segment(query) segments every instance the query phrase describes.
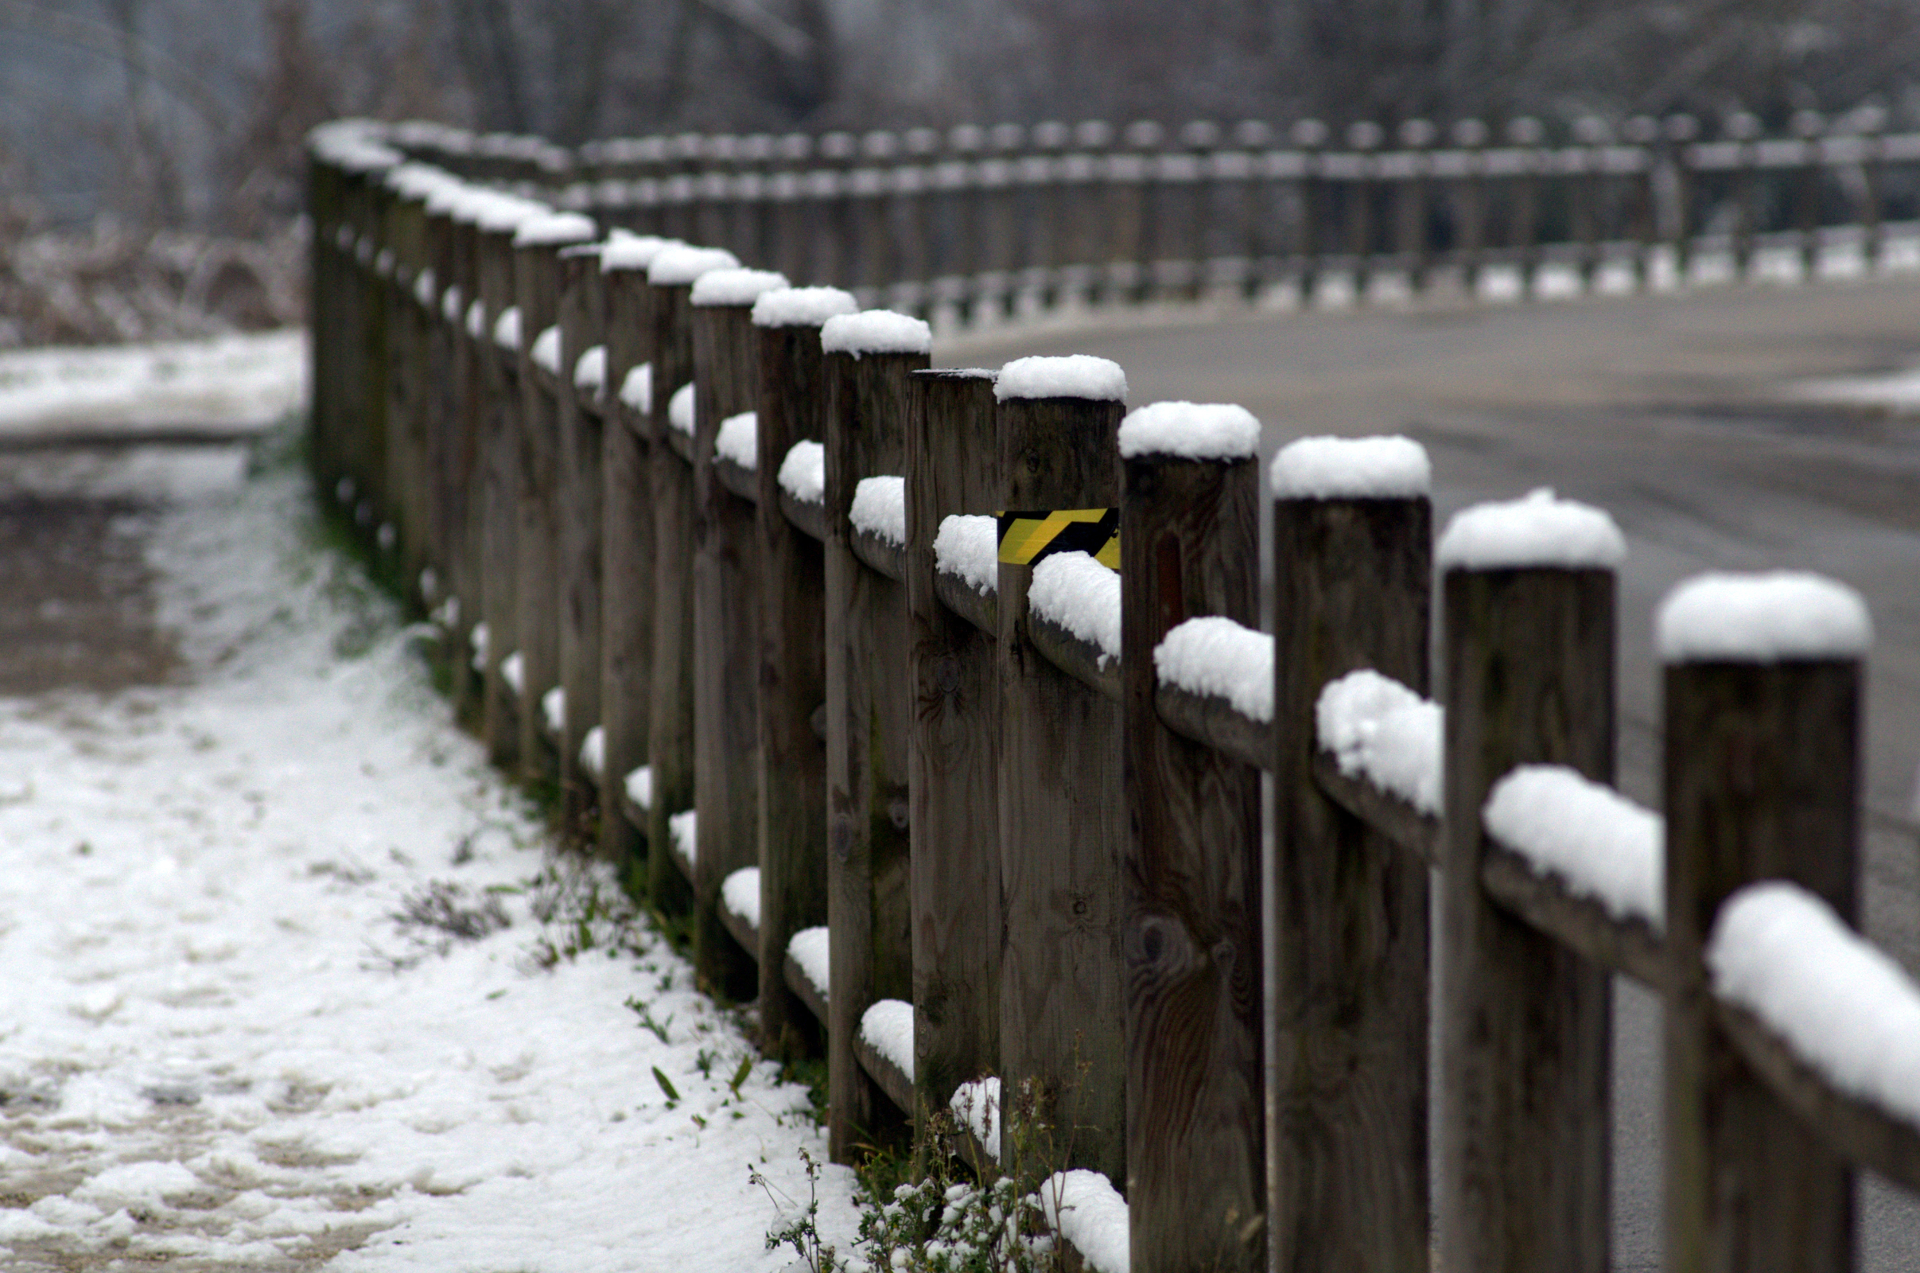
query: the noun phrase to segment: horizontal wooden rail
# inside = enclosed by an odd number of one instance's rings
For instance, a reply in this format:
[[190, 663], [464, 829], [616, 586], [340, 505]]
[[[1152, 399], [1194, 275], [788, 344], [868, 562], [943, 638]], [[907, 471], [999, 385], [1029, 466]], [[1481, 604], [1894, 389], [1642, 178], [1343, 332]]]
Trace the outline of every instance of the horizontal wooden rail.
[[1120, 660], [1108, 654], [1095, 644], [1076, 635], [1066, 627], [1040, 614], [1029, 613], [1028, 630], [1034, 648], [1055, 666], [1106, 699], [1117, 703], [1121, 698]]
[[1433, 865], [1439, 865], [1440, 818], [1415, 807], [1411, 802], [1378, 786], [1368, 779], [1350, 776], [1341, 770], [1338, 759], [1330, 751], [1320, 750], [1314, 755], [1312, 773], [1315, 783], [1329, 798], [1398, 845]]
[[850, 532], [849, 543], [855, 557], [868, 567], [888, 579], [897, 582], [904, 580], [905, 562], [905, 546], [878, 534], [856, 527]]
[[789, 522], [816, 541], [824, 541], [826, 537], [826, 513], [824, 503], [798, 499], [783, 488], [780, 493], [780, 508]]
[[1219, 696], [1198, 694], [1162, 681], [1155, 694], [1155, 710], [1169, 728], [1189, 739], [1206, 745], [1241, 763], [1270, 770], [1274, 765], [1271, 723], [1253, 719], [1237, 709], [1229, 700]]
[[1663, 937], [1641, 918], [1616, 919], [1599, 901], [1573, 892], [1555, 875], [1538, 873], [1524, 856], [1490, 836], [1481, 867], [1481, 879], [1489, 895], [1529, 924], [1595, 964], [1611, 971], [1627, 973], [1658, 993], [1670, 988], [1669, 960]]
[[716, 456], [713, 462], [714, 475], [721, 485], [730, 493], [751, 503], [757, 503], [759, 492], [758, 477], [754, 470], [746, 469], [733, 460], [723, 456]]
[[934, 572], [934, 593], [946, 610], [966, 620], [991, 638], [998, 632], [998, 613], [997, 594], [993, 592], [983, 594], [961, 577], [936, 568]]

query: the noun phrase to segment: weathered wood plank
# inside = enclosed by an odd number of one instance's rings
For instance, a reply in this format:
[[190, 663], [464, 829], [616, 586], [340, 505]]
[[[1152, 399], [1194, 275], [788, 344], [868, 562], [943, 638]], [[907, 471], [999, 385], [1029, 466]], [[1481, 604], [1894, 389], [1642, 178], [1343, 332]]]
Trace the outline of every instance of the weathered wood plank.
[[861, 565], [851, 549], [850, 501], [861, 477], [898, 473], [904, 468], [909, 373], [927, 366], [926, 354], [827, 353], [826, 486], [826, 623], [829, 919], [832, 997], [829, 1014], [830, 1152], [835, 1161], [848, 1161], [858, 1141], [884, 1135], [894, 1115], [874, 1104], [875, 1093], [855, 1062], [852, 1047], [864, 1009], [877, 999], [912, 996], [907, 738], [912, 706], [908, 671], [907, 603], [904, 588]]
[[1046, 617], [1029, 614], [1027, 628], [1032, 648], [1055, 668], [1103, 698], [1116, 703], [1122, 700], [1122, 676], [1121, 661], [1109, 655], [1097, 645], [1079, 637], [1065, 627]]
[[997, 611], [997, 594], [992, 592], [982, 594], [962, 578], [935, 568], [932, 588], [943, 606], [957, 616], [964, 619], [990, 638], [997, 639], [998, 624]]
[[1260, 770], [1168, 730], [1155, 707], [1160, 684], [1152, 653], [1171, 629], [1191, 616], [1221, 615], [1248, 626], [1258, 623], [1258, 465], [1252, 455], [1231, 462], [1136, 454], [1124, 460], [1121, 502], [1124, 790], [1129, 832], [1125, 862], [1127, 1176], [1132, 1267], [1142, 1273], [1206, 1269], [1265, 1273], [1268, 1264], [1260, 782]]
[[824, 541], [826, 537], [827, 520], [824, 503], [796, 499], [782, 488], [778, 495], [778, 506], [782, 514], [791, 524], [816, 541]]
[[892, 542], [879, 535], [854, 527], [850, 532], [849, 545], [855, 557], [870, 569], [895, 582], [903, 582], [905, 569], [906, 546]]
[[558, 684], [560, 609], [555, 581], [561, 577], [557, 496], [559, 468], [558, 403], [550, 389], [542, 385], [531, 352], [532, 343], [557, 317], [559, 274], [556, 248], [544, 244], [514, 247], [514, 294], [521, 321], [519, 352], [521, 407], [515, 449], [518, 471], [515, 542], [516, 558], [517, 649], [521, 658], [519, 760], [522, 774], [529, 779], [555, 780], [560, 776], [555, 753], [544, 728], [543, 696]]
[[758, 992], [758, 972], [737, 945], [725, 937], [720, 922], [722, 883], [735, 869], [758, 864], [760, 615], [759, 534], [755, 505], [725, 490], [714, 474], [714, 445], [722, 420], [755, 407], [759, 395], [758, 344], [748, 305], [698, 305], [692, 308], [695, 366], [693, 623], [695, 802], [700, 814], [693, 939], [695, 968], [708, 985], [735, 1000], [752, 999]]
[[914, 1082], [894, 1063], [856, 1032], [854, 1039], [854, 1053], [863, 1071], [902, 1114], [911, 1114], [916, 1099]]
[[788, 990], [809, 1010], [824, 1031], [828, 1018], [827, 1001], [822, 996], [796, 960], [789, 954], [783, 957], [781, 964]]
[[728, 493], [738, 499], [753, 503], [758, 502], [758, 476], [756, 472], [742, 467], [730, 458], [715, 455], [711, 461], [714, 480]]
[[1712, 1273], [1764, 1268], [1836, 1273], [1854, 1266], [1854, 1171], [1743, 1059], [1718, 1020], [1700, 957], [1721, 903], [1742, 885], [1770, 877], [1795, 882], [1822, 897], [1848, 923], [1858, 923], [1861, 664], [1848, 660], [1767, 663], [1671, 662], [1664, 672], [1667, 938], [1675, 981], [1667, 998], [1666, 1101], [1667, 1250], [1669, 1266]]
[[517, 768], [520, 753], [519, 700], [501, 674], [501, 662], [518, 647], [517, 536], [519, 495], [518, 435], [521, 406], [516, 357], [510, 365], [493, 343], [492, 328], [499, 315], [514, 303], [514, 271], [510, 232], [485, 231], [480, 234], [479, 296], [483, 307], [483, 329], [470, 341], [476, 367], [485, 470], [484, 492], [479, 503], [482, 612], [488, 630], [483, 693], [483, 728], [490, 761], [505, 769]]
[[1442, 826], [1440, 819], [1417, 808], [1403, 799], [1378, 787], [1366, 779], [1351, 777], [1341, 771], [1337, 758], [1329, 752], [1317, 748], [1312, 761], [1312, 776], [1320, 792], [1395, 845], [1423, 859], [1432, 867], [1440, 864]]
[[[625, 814], [624, 776], [648, 762], [651, 664], [654, 640], [655, 525], [650, 492], [650, 422], [619, 406], [602, 435], [602, 538], [601, 713], [606, 789], [615, 793]], [[616, 393], [632, 369], [652, 362], [653, 344], [650, 290], [644, 271], [620, 269], [605, 273], [609, 389]], [[644, 819], [607, 815], [608, 804], [602, 799], [601, 850], [629, 878], [638, 865]]]
[[1265, 769], [1273, 764], [1272, 725], [1255, 720], [1238, 711], [1228, 700], [1217, 696], [1196, 694], [1174, 685], [1161, 683], [1155, 691], [1155, 709], [1162, 722], [1184, 738], [1209, 746], [1237, 762]]
[[1604, 1273], [1608, 1267], [1611, 1124], [1609, 1093], [1611, 986], [1608, 973], [1492, 902], [1480, 875], [1486, 842], [1479, 816], [1492, 783], [1522, 763], [1565, 763], [1595, 781], [1610, 782], [1614, 761], [1615, 578], [1609, 569], [1469, 569], [1454, 568], [1444, 574], [1445, 724], [1445, 808], [1459, 813], [1444, 820], [1441, 991], [1442, 1013], [1440, 1240], [1445, 1267], [1505, 1273], [1548, 1268], [1576, 1273]]
[[1482, 880], [1488, 894], [1512, 913], [1609, 972], [1623, 972], [1662, 994], [1670, 981], [1664, 937], [1641, 919], [1617, 920], [1596, 900], [1569, 892], [1559, 880], [1537, 873], [1524, 857], [1489, 835], [1482, 862]]
[[558, 615], [557, 679], [565, 694], [566, 714], [557, 744], [565, 833], [579, 839], [589, 832], [599, 793], [580, 763], [580, 750], [588, 732], [601, 723], [604, 481], [605, 422], [599, 414], [583, 409], [580, 392], [572, 384], [573, 369], [586, 349], [604, 342], [605, 306], [598, 250], [590, 245], [560, 251], [556, 319], [561, 335], [562, 386], [556, 391], [558, 437], [554, 515], [558, 533], [557, 611]]
[[[1126, 1180], [1124, 986], [1121, 944], [1121, 866], [1127, 835], [1120, 784], [1121, 744], [1119, 704], [1081, 684], [1040, 654], [1027, 604], [1031, 565], [999, 564], [997, 660], [1001, 699], [999, 772], [1001, 878], [1006, 936], [1002, 957], [1000, 1074], [1010, 1093], [1029, 1081], [1036, 1085], [1040, 1119], [1056, 1128], [1041, 1162], [1098, 1169], [1114, 1180]], [[1004, 400], [997, 406], [1002, 497], [997, 507], [1016, 509], [1112, 507], [1118, 499], [1117, 431], [1123, 408], [1119, 402], [1053, 398]]]
[[915, 1076], [911, 1108], [924, 1153], [929, 1115], [945, 1111], [956, 1086], [998, 1066], [1001, 925], [997, 794], [998, 690], [992, 637], [939, 601], [932, 543], [945, 516], [991, 508], [1000, 491], [992, 373], [929, 370], [913, 375], [907, 437], [907, 543], [903, 561], [911, 628], [909, 666], [913, 697], [909, 739], [909, 779]]
[[826, 694], [824, 548], [819, 539], [802, 531], [788, 515], [772, 457], [784, 457], [796, 441], [825, 436], [825, 367], [818, 325], [760, 327], [757, 415], [758, 495], [756, 510], [761, 558], [762, 618], [759, 659], [761, 920], [759, 962], [761, 1045], [777, 1056], [816, 1051], [827, 1022], [824, 1008], [795, 993], [791, 976], [782, 976], [793, 933], [828, 921], [827, 774], [824, 738], [811, 723]]
[[725, 905], [723, 900], [718, 907], [718, 918], [725, 931], [741, 952], [748, 958], [756, 958], [759, 950], [760, 940], [757, 927]]
[[1748, 1067], [1767, 1082], [1775, 1095], [1837, 1156], [1873, 1170], [1912, 1191], [1920, 1192], [1920, 1131], [1910, 1122], [1892, 1116], [1877, 1106], [1837, 1091], [1830, 1082], [1800, 1060], [1786, 1044], [1752, 1013], [1720, 1000], [1716, 1005], [1716, 1022]]
[[691, 898], [686, 877], [673, 867], [667, 819], [694, 806], [693, 635], [692, 611], [693, 521], [693, 475], [688, 463], [669, 444], [667, 409], [672, 394], [694, 377], [690, 283], [647, 287], [652, 338], [652, 407], [649, 431], [655, 557], [652, 572], [653, 633], [648, 761], [652, 771], [653, 797], [648, 819], [649, 887], [654, 903], [668, 913], [685, 908]]

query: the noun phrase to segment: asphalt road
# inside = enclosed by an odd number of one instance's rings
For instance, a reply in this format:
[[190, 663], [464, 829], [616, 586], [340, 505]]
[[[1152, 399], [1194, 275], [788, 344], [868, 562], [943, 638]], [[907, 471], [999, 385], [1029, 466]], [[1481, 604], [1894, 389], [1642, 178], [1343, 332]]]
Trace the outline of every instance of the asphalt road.
[[[1920, 970], [1920, 855], [1912, 806], [1920, 751], [1920, 420], [1810, 407], [1788, 391], [1800, 380], [1902, 369], [1920, 362], [1920, 281], [1912, 277], [1794, 287], [1767, 286], [1518, 305], [1405, 307], [1269, 314], [1223, 311], [1100, 316], [938, 341], [935, 363], [993, 365], [1024, 354], [1093, 353], [1125, 366], [1134, 405], [1167, 398], [1240, 402], [1264, 421], [1267, 454], [1298, 435], [1403, 432], [1425, 443], [1434, 464], [1437, 525], [1466, 504], [1546, 486], [1610, 510], [1630, 543], [1621, 581], [1619, 786], [1631, 796], [1657, 804], [1657, 667], [1651, 655], [1651, 610], [1673, 582], [1704, 569], [1790, 566], [1818, 570], [1853, 584], [1868, 598], [1877, 630], [1869, 677], [1865, 922], [1868, 933], [1913, 970]], [[1653, 999], [1623, 979], [1616, 987], [1615, 1268], [1660, 1268], [1659, 1027]], [[1863, 1268], [1888, 1271], [1920, 1269], [1920, 1205], [1870, 1179], [1861, 1190]]]

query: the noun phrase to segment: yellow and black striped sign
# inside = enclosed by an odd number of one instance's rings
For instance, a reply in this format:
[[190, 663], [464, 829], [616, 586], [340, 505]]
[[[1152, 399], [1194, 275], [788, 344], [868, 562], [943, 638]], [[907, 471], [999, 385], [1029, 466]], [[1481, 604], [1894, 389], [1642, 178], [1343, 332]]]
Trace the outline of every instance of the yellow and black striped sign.
[[999, 562], [1027, 566], [1058, 552], [1085, 551], [1110, 568], [1120, 569], [1118, 509], [1094, 509], [1015, 511], [998, 513]]

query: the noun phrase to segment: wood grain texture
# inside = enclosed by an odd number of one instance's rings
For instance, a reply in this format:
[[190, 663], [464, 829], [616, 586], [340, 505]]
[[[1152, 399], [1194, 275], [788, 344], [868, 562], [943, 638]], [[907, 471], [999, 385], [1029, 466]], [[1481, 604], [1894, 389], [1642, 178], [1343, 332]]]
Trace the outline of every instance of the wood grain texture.
[[1440, 1244], [1444, 1267], [1502, 1273], [1543, 1269], [1603, 1273], [1608, 1269], [1611, 1121], [1609, 1091], [1611, 984], [1607, 973], [1492, 902], [1481, 883], [1484, 839], [1479, 816], [1491, 784], [1521, 763], [1559, 763], [1602, 783], [1612, 779], [1615, 741], [1614, 685], [1615, 581], [1610, 570], [1454, 570], [1444, 576], [1445, 724], [1445, 820], [1441, 982]]
[[788, 944], [796, 931], [828, 922], [826, 748], [810, 723], [826, 695], [824, 545], [795, 526], [783, 510], [777, 478], [779, 463], [797, 441], [822, 439], [825, 431], [825, 365], [817, 326], [758, 328], [758, 449], [756, 522], [761, 558], [761, 614], [759, 662], [759, 857], [761, 868], [761, 925], [758, 963], [761, 1042], [771, 1054], [785, 1057], [817, 1049], [826, 1017], [807, 1010], [783, 974]]
[[830, 1152], [835, 1161], [848, 1161], [857, 1143], [883, 1137], [895, 1116], [875, 1102], [875, 1092], [853, 1057], [852, 1044], [863, 1011], [877, 998], [911, 998], [907, 736], [912, 707], [907, 665], [909, 643], [906, 590], [862, 565], [852, 552], [849, 507], [859, 479], [904, 470], [909, 373], [927, 366], [925, 354], [827, 354], [825, 543], [829, 914], [831, 983], [829, 1026]]
[[942, 519], [953, 514], [992, 511], [1000, 490], [993, 379], [991, 373], [931, 371], [915, 372], [907, 421], [907, 538], [904, 567], [910, 622], [909, 672], [914, 700], [909, 732], [913, 999], [915, 1010], [913, 1114], [924, 1151], [929, 1115], [946, 1110], [957, 1085], [997, 1070], [1001, 931], [997, 791], [998, 694], [993, 637], [939, 601], [932, 544]]
[[[654, 614], [655, 529], [650, 493], [650, 422], [618, 404], [602, 434], [602, 512], [601, 717], [607, 790], [622, 795], [625, 776], [648, 761], [649, 704]], [[617, 391], [632, 368], [651, 361], [653, 342], [648, 285], [644, 271], [622, 270], [605, 274], [609, 388]], [[644, 842], [632, 819], [612, 814], [620, 805], [602, 799], [601, 852], [627, 874], [635, 869]]]
[[1126, 1153], [1132, 1268], [1147, 1273], [1181, 1270], [1266, 1270], [1268, 1263], [1260, 795], [1260, 770], [1169, 730], [1155, 708], [1159, 681], [1152, 652], [1174, 626], [1193, 616], [1221, 615], [1251, 627], [1258, 623], [1258, 465], [1251, 458], [1229, 464], [1148, 455], [1125, 460], [1121, 495], [1123, 783], [1129, 831], [1124, 864], [1123, 948], [1126, 980]]
[[[453, 399], [453, 414], [450, 422], [449, 467], [445, 475], [449, 535], [452, 545], [450, 588], [459, 601], [460, 614], [450, 652], [455, 716], [460, 721], [478, 720], [483, 710], [484, 670], [473, 669], [472, 630], [484, 616], [485, 583], [481, 560], [481, 536], [485, 464], [485, 406], [479, 350], [460, 321], [444, 323], [450, 350], [448, 373]], [[478, 295], [480, 236], [476, 226], [455, 222], [452, 227], [449, 272], [441, 277], [459, 287], [463, 299]]]
[[1670, 979], [1664, 935], [1639, 918], [1615, 919], [1598, 900], [1571, 892], [1559, 877], [1537, 873], [1528, 860], [1489, 835], [1483, 848], [1482, 881], [1490, 897], [1535, 928], [1607, 971], [1629, 974], [1656, 992], [1665, 992]]
[[530, 354], [532, 342], [557, 319], [558, 263], [555, 248], [544, 246], [514, 247], [514, 299], [521, 321], [519, 355], [521, 406], [515, 448], [518, 476], [516, 499], [517, 649], [521, 657], [521, 689], [518, 702], [520, 771], [534, 781], [558, 779], [557, 755], [545, 731], [542, 698], [558, 684], [560, 609], [555, 581], [560, 575], [559, 527], [556, 495], [559, 469], [558, 406], [554, 395], [539, 383]]
[[758, 864], [759, 770], [758, 686], [760, 655], [759, 531], [755, 506], [722, 487], [714, 472], [714, 443], [723, 419], [755, 407], [759, 394], [758, 345], [748, 306], [702, 306], [692, 309], [695, 363], [693, 624], [695, 793], [699, 842], [695, 888], [694, 963], [704, 983], [736, 1001], [756, 997], [759, 985], [752, 955], [729, 938], [720, 919], [722, 882], [736, 869]]
[[1255, 720], [1239, 711], [1229, 700], [1218, 696], [1197, 694], [1166, 682], [1158, 684], [1155, 696], [1155, 709], [1163, 724], [1183, 737], [1214, 749], [1241, 763], [1264, 769], [1273, 765], [1272, 723]]
[[489, 231], [481, 233], [479, 288], [487, 324], [471, 344], [477, 365], [484, 445], [485, 482], [479, 509], [482, 612], [489, 631], [483, 691], [483, 728], [490, 761], [509, 770], [517, 766], [520, 751], [519, 702], [499, 672], [502, 660], [518, 646], [517, 548], [519, 470], [517, 450], [521, 408], [517, 366], [500, 356], [491, 338], [491, 323], [514, 302], [513, 251], [508, 233]]
[[1439, 818], [1418, 808], [1399, 795], [1383, 790], [1367, 778], [1349, 776], [1341, 770], [1337, 756], [1321, 748], [1312, 759], [1313, 778], [1321, 792], [1372, 830], [1435, 868], [1440, 865], [1442, 828]]
[[652, 575], [653, 629], [648, 760], [652, 770], [653, 800], [648, 816], [649, 888], [654, 902], [668, 914], [687, 908], [692, 891], [672, 859], [667, 819], [694, 806], [693, 633], [692, 608], [693, 522], [693, 474], [687, 463], [664, 442], [668, 432], [667, 409], [672, 393], [692, 379], [694, 366], [689, 284], [647, 288], [652, 340], [654, 389], [649, 432], [655, 557]]
[[1667, 925], [1674, 984], [1668, 999], [1666, 1050], [1666, 1158], [1669, 1267], [1704, 1273], [1836, 1273], [1853, 1267], [1853, 1171], [1746, 1061], [1714, 1017], [1700, 952], [1720, 905], [1739, 887], [1760, 879], [1787, 879], [1821, 896], [1846, 921], [1857, 924], [1859, 886], [1860, 664], [1839, 661], [1769, 664], [1702, 663], [1669, 665], [1664, 671]]
[[[1128, 833], [1121, 791], [1120, 705], [1091, 691], [1043, 657], [1034, 645], [1026, 602], [1032, 567], [999, 564], [997, 657], [1001, 702], [999, 786], [1002, 901], [1001, 1076], [1009, 1094], [1032, 1082], [1040, 1118], [1054, 1127], [1050, 1144], [1037, 1146], [1038, 1164], [1087, 1167], [1126, 1180], [1124, 982], [1121, 948], [1121, 865]], [[997, 405], [1002, 497], [997, 507], [1019, 509], [1111, 507], [1119, 497], [1117, 430], [1123, 410], [1119, 403], [1068, 399], [1008, 400]]]
[[586, 409], [572, 381], [572, 370], [585, 350], [604, 341], [604, 300], [597, 252], [563, 249], [559, 257], [558, 325], [561, 335], [561, 387], [557, 396], [558, 445], [554, 515], [558, 531], [558, 682], [565, 691], [567, 712], [557, 747], [565, 833], [579, 840], [590, 827], [599, 793], [579, 762], [586, 733], [601, 723], [603, 562], [604, 420], [598, 412]]
[[1314, 707], [1326, 682], [1368, 666], [1422, 694], [1428, 686], [1431, 508], [1426, 498], [1404, 499], [1284, 499], [1273, 502], [1275, 671], [1274, 802], [1275, 947], [1268, 962], [1275, 1007], [1271, 1166], [1273, 1250], [1280, 1270], [1395, 1271], [1427, 1268], [1429, 1248], [1427, 1175], [1429, 915], [1428, 864], [1330, 796], [1314, 778], [1319, 749]]

